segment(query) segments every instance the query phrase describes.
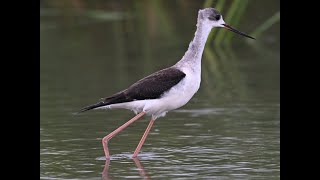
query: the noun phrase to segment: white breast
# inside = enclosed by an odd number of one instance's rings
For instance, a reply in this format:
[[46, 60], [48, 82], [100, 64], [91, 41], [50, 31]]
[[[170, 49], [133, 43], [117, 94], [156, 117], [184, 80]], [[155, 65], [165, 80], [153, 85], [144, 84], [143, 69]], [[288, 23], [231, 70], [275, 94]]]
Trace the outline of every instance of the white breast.
[[167, 92], [159, 99], [155, 100], [151, 100], [150, 102], [147, 102], [143, 110], [150, 114], [154, 117], [159, 117], [164, 116], [167, 112], [181, 107], [187, 103], [193, 96], [198, 90], [200, 86], [200, 80], [201, 82], [200, 74], [193, 72], [189, 71], [189, 69], [182, 69], [182, 71], [186, 74], [185, 78]]

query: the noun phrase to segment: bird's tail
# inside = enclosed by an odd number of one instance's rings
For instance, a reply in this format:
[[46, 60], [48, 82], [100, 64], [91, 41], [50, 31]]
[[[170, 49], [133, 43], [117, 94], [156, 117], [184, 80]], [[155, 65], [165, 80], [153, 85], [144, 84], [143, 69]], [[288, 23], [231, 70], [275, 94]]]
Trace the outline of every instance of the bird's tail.
[[73, 114], [78, 114], [89, 110], [94, 109], [105, 106], [118, 103], [127, 102], [132, 100], [126, 98], [125, 94], [122, 92], [118, 92], [120, 93], [117, 93], [111, 96], [104, 99], [104, 100], [99, 102], [85, 107], [80, 110], [79, 112]]
[[82, 108], [82, 110], [81, 108], [79, 112], [77, 112], [77, 114], [80, 113], [93, 109], [104, 106], [111, 104], [106, 102], [105, 102], [101, 101], [103, 102], [99, 102], [95, 104], [93, 104]]

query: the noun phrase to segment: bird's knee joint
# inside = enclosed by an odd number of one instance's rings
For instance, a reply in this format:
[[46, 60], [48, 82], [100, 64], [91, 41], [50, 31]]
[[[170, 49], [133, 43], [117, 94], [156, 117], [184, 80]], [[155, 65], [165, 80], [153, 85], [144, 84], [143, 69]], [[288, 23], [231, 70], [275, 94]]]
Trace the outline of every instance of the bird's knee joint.
[[107, 143], [111, 138], [112, 137], [108, 135], [106, 136], [102, 139], [102, 143]]

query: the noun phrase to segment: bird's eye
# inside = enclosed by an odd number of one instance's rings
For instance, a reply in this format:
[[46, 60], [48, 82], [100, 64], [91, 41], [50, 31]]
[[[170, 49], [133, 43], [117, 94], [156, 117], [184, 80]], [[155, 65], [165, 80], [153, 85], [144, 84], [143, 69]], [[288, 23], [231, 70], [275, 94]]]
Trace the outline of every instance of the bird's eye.
[[219, 14], [215, 14], [217, 15], [209, 16], [208, 19], [215, 21], [219, 21], [221, 17], [221, 15]]
[[218, 14], [214, 16], [216, 17], [215, 18], [217, 21], [220, 20], [221, 16], [222, 15]]

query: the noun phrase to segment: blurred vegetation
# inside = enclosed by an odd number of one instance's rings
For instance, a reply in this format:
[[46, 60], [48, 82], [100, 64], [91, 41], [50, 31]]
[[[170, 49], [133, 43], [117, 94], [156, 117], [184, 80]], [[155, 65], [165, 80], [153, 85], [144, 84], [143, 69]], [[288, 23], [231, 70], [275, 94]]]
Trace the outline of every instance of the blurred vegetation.
[[[122, 1], [110, 0], [106, 1], [98, 0], [63, 0], [59, 1], [49, 0], [41, 0], [40, 5], [40, 23], [41, 37], [45, 36], [43, 32], [62, 28], [69, 37], [76, 37], [80, 41], [87, 41], [86, 37], [82, 37], [80, 32], [68, 34], [68, 31], [72, 32], [75, 27], [86, 27], [86, 31], [93, 31], [93, 43], [86, 46], [100, 47], [95, 50], [94, 56], [103, 56], [108, 49], [102, 46], [104, 40], [104, 33], [109, 33], [113, 38], [108, 40], [113, 42], [115, 51], [107, 53], [115, 54], [116, 59], [108, 59], [109, 63], [115, 63], [115, 77], [119, 78], [116, 82], [114, 91], [118, 90], [131, 83], [130, 74], [135, 73], [129, 68], [125, 68], [134, 56], [135, 62], [141, 67], [140, 78], [165, 66], [171, 65], [180, 59], [194, 35], [198, 9], [205, 7], [213, 7], [219, 10], [223, 15], [225, 22], [246, 33], [258, 39], [254, 41], [240, 37], [231, 32], [216, 28], [210, 33], [204, 53], [203, 80], [206, 84], [204, 90], [213, 98], [219, 96], [231, 99], [235, 97], [247, 99], [248, 93], [245, 76], [240, 70], [241, 63], [234, 52], [233, 47], [244, 46], [243, 42], [248, 42], [246, 50], [252, 49], [258, 52], [270, 42], [279, 45], [279, 23], [280, 19], [279, 2], [275, 1], [260, 2], [247, 0], [236, 1], [230, 0], [206, 0], [202, 1], [184, 0], [168, 1], [158, 0]], [[180, 44], [181, 48], [169, 53], [164, 57], [166, 50], [170, 51], [172, 47], [177, 47], [176, 44]], [[155, 56], [163, 56], [163, 60], [158, 63], [151, 61]], [[94, 73], [103, 73], [106, 67], [100, 66]], [[100, 74], [94, 81], [100, 82], [104, 81], [104, 76]], [[73, 62], [85, 64], [88, 59], [92, 58], [93, 54], [88, 54], [88, 57], [81, 62]], [[108, 23], [104, 28], [94, 29], [100, 23]], [[162, 55], [156, 48], [162, 49]], [[48, 55], [43, 55], [42, 60]], [[41, 39], [42, 43], [46, 40]], [[77, 52], [68, 52], [72, 54]], [[214, 81], [210, 82], [213, 77]], [[78, 59], [74, 61], [82, 61]]]
[[279, 11], [277, 12], [271, 17], [264, 22], [259, 26], [251, 33], [254, 37], [258, 38], [260, 35], [271, 27], [276, 23], [280, 21], [280, 13]]
[[[212, 7], [214, 3], [215, 4], [217, 5], [216, 7], [219, 11], [223, 12], [224, 20], [230, 24], [232, 24], [232, 26], [237, 27], [241, 21], [243, 16], [246, 12], [246, 9], [248, 5], [249, 0], [233, 1], [230, 3], [228, 9], [224, 11], [223, 10], [226, 0], [205, 0], [203, 7]], [[257, 27], [252, 31], [251, 35], [256, 38], [257, 38], [261, 35], [260, 34], [269, 29], [271, 26], [280, 21], [280, 11], [277, 11], [273, 16], [268, 19], [265, 20], [261, 25]], [[208, 41], [212, 40], [213, 36], [215, 38], [214, 40], [215, 44], [220, 44], [224, 43], [228, 45], [230, 45], [232, 41], [232, 38], [236, 35], [233, 33], [227, 33], [227, 31], [220, 31], [214, 30], [210, 35]], [[248, 42], [252, 42], [255, 40], [248, 40]]]

